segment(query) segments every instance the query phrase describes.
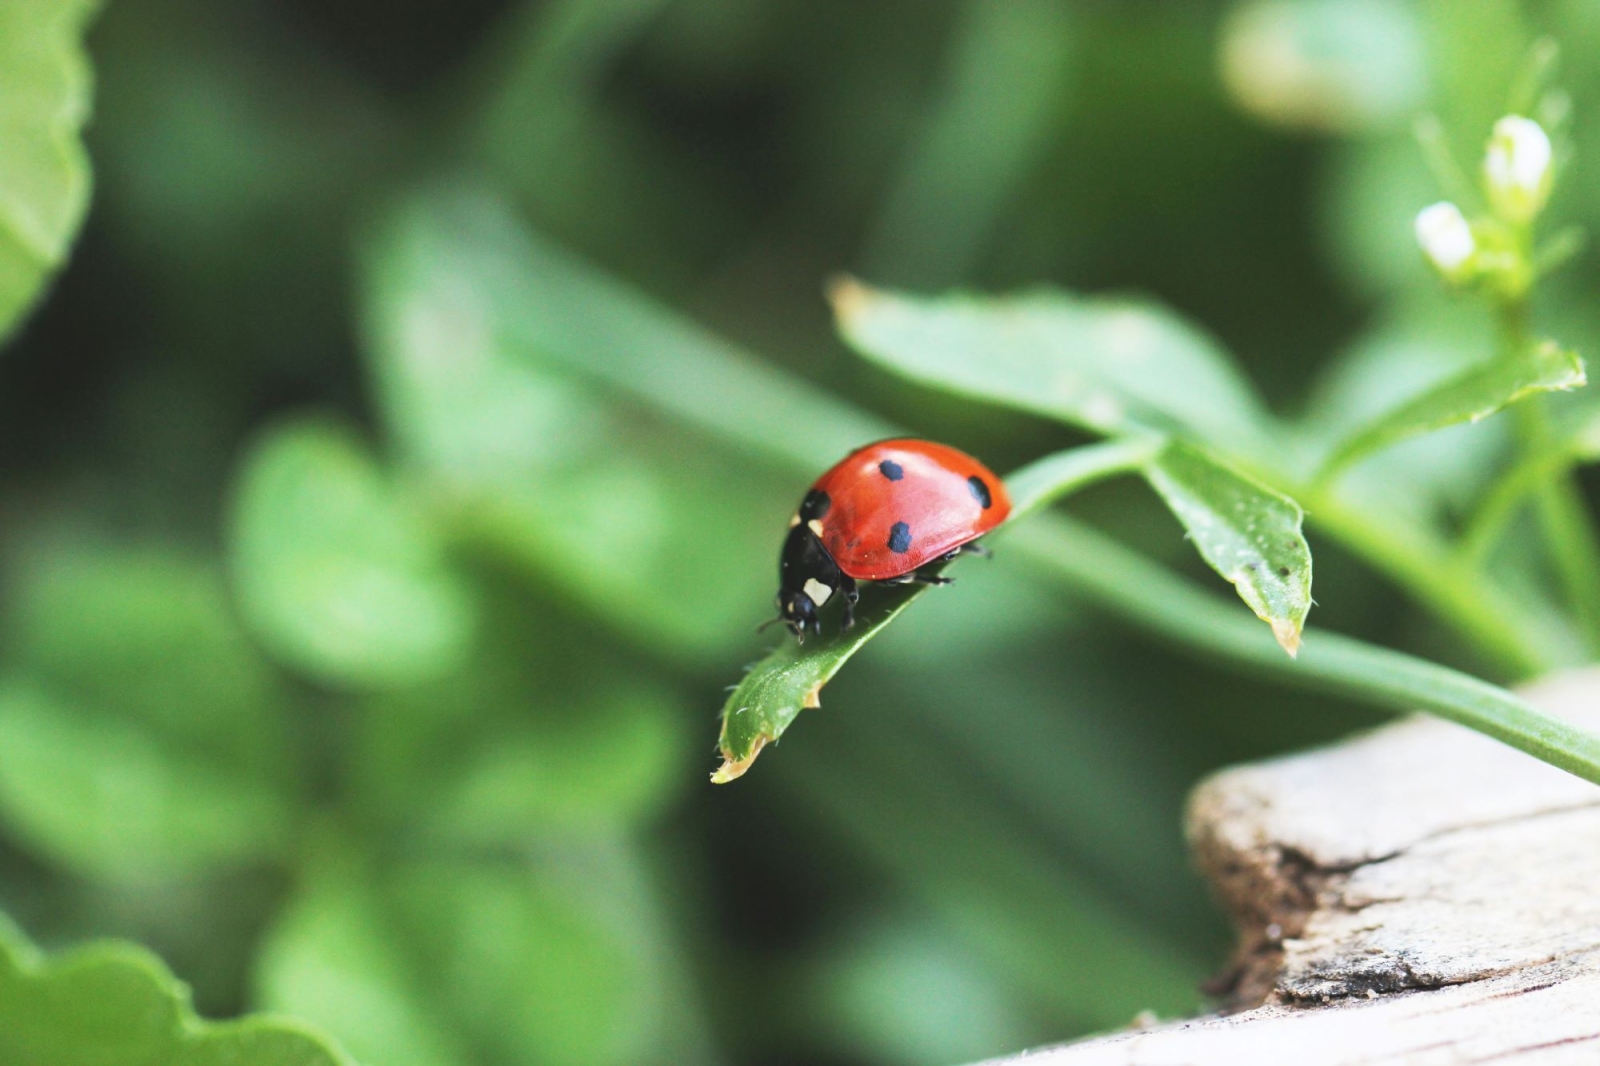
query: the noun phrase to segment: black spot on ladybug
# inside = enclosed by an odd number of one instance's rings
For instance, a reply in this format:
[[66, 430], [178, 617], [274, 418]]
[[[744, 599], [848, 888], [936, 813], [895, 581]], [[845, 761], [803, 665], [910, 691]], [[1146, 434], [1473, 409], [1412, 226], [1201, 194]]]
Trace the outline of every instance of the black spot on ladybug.
[[983, 509], [989, 509], [992, 505], [992, 498], [989, 488], [982, 478], [975, 475], [966, 479], [970, 491], [980, 504]]
[[819, 489], [812, 489], [806, 495], [800, 507], [799, 513], [803, 521], [809, 521], [823, 518], [831, 508], [831, 500], [827, 493]]
[[898, 481], [902, 479], [904, 475], [902, 467], [891, 460], [885, 459], [879, 463], [879, 469], [883, 476], [891, 481]]
[[909, 525], [903, 521], [894, 523], [891, 529], [888, 541], [888, 548], [895, 553], [904, 553], [908, 551], [912, 542], [912, 537]]

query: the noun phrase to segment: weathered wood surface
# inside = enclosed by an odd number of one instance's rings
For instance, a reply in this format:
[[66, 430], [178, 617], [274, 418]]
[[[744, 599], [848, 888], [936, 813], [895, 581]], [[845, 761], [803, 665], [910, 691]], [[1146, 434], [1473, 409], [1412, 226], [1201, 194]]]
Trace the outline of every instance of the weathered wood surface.
[[[1328, 749], [1222, 772], [1201, 785], [1190, 800], [1189, 831], [1197, 861], [1236, 920], [1241, 943], [1222, 1011], [1198, 1019], [1123, 1032], [1003, 1060], [1027, 1066], [1191, 1066], [1286, 1063], [1298, 1066], [1497, 1063], [1517, 1066], [1600, 1065], [1600, 789], [1462, 728], [1418, 716]], [[1600, 729], [1600, 669], [1559, 676], [1522, 691], [1529, 700], [1551, 713]]]

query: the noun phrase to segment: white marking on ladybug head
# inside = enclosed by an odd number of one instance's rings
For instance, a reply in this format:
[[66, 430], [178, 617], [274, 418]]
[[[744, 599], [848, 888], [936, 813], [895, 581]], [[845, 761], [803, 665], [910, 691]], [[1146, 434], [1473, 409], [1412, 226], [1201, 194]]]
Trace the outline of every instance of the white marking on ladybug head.
[[800, 522], [800, 517], [798, 512], [797, 512], [791, 516], [788, 524], [788, 528], [795, 528]]
[[833, 589], [814, 578], [808, 578], [804, 584], [803, 591], [813, 602], [817, 608], [822, 607], [833, 594]]
[[812, 519], [807, 524], [809, 529], [820, 538], [823, 533], [823, 526], [820, 519]]

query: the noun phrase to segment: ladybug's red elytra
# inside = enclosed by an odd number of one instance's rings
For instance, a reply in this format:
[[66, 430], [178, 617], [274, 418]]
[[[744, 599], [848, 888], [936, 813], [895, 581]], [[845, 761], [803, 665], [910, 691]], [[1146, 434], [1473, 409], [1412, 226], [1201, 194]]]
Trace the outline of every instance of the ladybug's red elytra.
[[929, 441], [908, 438], [880, 441], [856, 450], [821, 476], [808, 492], [793, 517], [780, 557], [779, 620], [803, 643], [807, 629], [820, 636], [818, 610], [837, 595], [843, 598], [842, 631], [852, 627], [859, 582], [947, 584], [950, 579], [917, 570], [965, 551], [982, 552], [974, 541], [1006, 520], [1012, 506], [1003, 483], [979, 461], [954, 448]]

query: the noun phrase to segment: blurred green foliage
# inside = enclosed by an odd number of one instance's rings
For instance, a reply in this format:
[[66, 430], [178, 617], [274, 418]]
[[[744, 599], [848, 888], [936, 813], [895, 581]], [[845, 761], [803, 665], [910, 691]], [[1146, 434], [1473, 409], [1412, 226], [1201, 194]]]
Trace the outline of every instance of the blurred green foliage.
[[[1338, 736], [1376, 719], [1344, 702], [1239, 679], [1112, 625], [1010, 551], [919, 602], [831, 685], [826, 709], [735, 789], [705, 786], [722, 686], [773, 643], [752, 631], [769, 612], [782, 524], [810, 478], [849, 447], [900, 426], [965, 447], [1002, 471], [1085, 438], [1044, 415], [1102, 431], [1105, 408], [1027, 394], [1031, 414], [973, 403], [893, 376], [943, 353], [928, 343], [862, 361], [837, 336], [820, 287], [840, 271], [902, 288], [1141, 293], [1182, 343], [1232, 352], [1260, 396], [1216, 365], [1233, 417], [1168, 377], [1150, 403], [1179, 427], [1296, 424], [1295, 458], [1325, 457], [1361, 425], [1482, 363], [1494, 343], [1488, 315], [1439, 286], [1416, 251], [1411, 218], [1441, 192], [1409, 130], [1417, 110], [1435, 111], [1455, 158], [1475, 161], [1539, 34], [1560, 40], [1574, 151], [1549, 213], [1600, 226], [1600, 157], [1587, 118], [1600, 99], [1600, 11], [1586, 0], [1259, 0], [1153, 5], [1061, 0], [468, 0], [256, 0], [111, 3], [93, 25], [95, 199], [70, 263], [27, 319], [17, 319], [64, 256], [89, 188], [77, 140], [90, 82], [75, 43], [90, 5], [17, 0], [0, 20], [0, 275], [0, 680], [0, 907], [48, 948], [114, 935], [153, 947], [212, 1018], [266, 1008], [309, 1020], [368, 1064], [910, 1064], [960, 1061], [1199, 1005], [1198, 983], [1225, 963], [1226, 931], [1182, 853], [1181, 797], [1210, 768]], [[1408, 598], [1350, 547], [1336, 508], [1310, 506], [1320, 625], [1496, 677], [1587, 654], [1566, 627], [1517, 621], [1551, 579], [1524, 508], [1484, 550], [1497, 582], [1475, 607], [1514, 638], [1497, 646], [1437, 586]], [[0, 1056], [41, 1063], [121, 1062], [68, 1042], [121, 1024], [86, 1011], [154, 1005], [156, 1049], [197, 1030], [173, 979], [132, 948], [92, 949], [45, 965], [8, 935], [0, 1004]], [[1513, 461], [1508, 427], [1492, 420], [1411, 439], [1350, 465], [1340, 498], [1410, 529], [1420, 558], [1467, 528], [1470, 504]], [[1215, 582], [1155, 498], [1119, 483], [1074, 498], [1073, 513], [1198, 581]], [[1582, 353], [1600, 350], [1594, 258], [1583, 256], [1540, 287], [1538, 326]], [[246, 1021], [223, 1062], [343, 1062], [298, 1030]], [[1048, 309], [1090, 334], [1125, 300], [1065, 295]], [[1588, 425], [1593, 401], [1580, 393], [1550, 406], [1558, 426]]]
[[19, 0], [0, 11], [0, 92], [9, 103], [0, 116], [0, 135], [7, 147], [0, 165], [0, 338], [8, 336], [23, 311], [33, 302], [47, 278], [65, 260], [89, 199], [89, 165], [78, 133], [90, 112], [90, 75], [79, 37], [95, 6], [92, 0]]
[[48, 960], [8, 922], [0, 926], [0, 1053], [7, 1062], [104, 1064], [108, 1066], [186, 1066], [353, 1066], [352, 1060], [332, 1048], [322, 1033], [287, 1019], [254, 1018], [236, 1023], [206, 1023], [194, 1016], [187, 988], [148, 952], [134, 946], [109, 942], [86, 945]]

